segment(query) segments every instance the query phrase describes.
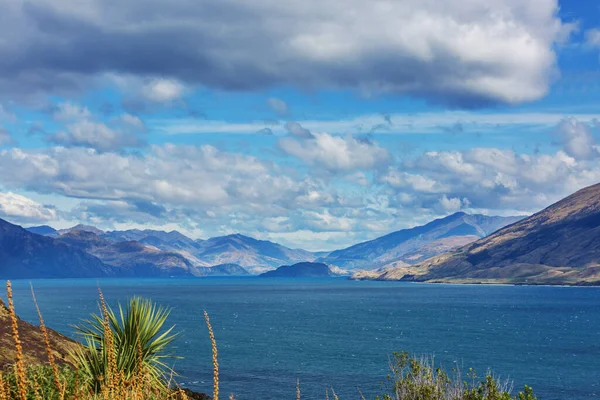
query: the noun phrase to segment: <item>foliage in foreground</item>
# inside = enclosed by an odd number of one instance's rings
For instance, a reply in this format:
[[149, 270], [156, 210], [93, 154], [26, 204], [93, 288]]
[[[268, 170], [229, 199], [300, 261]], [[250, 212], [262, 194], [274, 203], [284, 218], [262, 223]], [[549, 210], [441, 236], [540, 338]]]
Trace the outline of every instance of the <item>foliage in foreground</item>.
[[101, 315], [92, 314], [91, 319], [76, 327], [83, 338], [84, 345], [73, 354], [75, 365], [93, 392], [98, 393], [102, 391], [103, 384], [108, 381], [118, 379], [124, 382], [132, 382], [144, 378], [156, 389], [164, 390], [169, 377], [173, 372], [164, 360], [173, 357], [168, 354], [167, 349], [177, 335], [170, 334], [175, 327], [162, 330], [170, 311], [147, 300], [136, 297], [130, 299], [125, 309], [119, 304], [118, 315], [106, 305], [101, 294]]
[[[7, 371], [0, 371], [0, 400], [187, 400], [192, 398], [172, 382], [173, 372], [164, 361], [169, 355], [166, 350], [176, 335], [170, 334], [174, 328], [162, 329], [170, 311], [155, 305], [150, 301], [137, 298], [131, 299], [124, 310], [120, 305], [118, 315], [107, 306], [100, 291], [100, 315], [94, 315], [77, 329], [83, 335], [84, 343], [72, 356], [75, 362], [75, 369], [57, 366], [53, 358], [47, 331], [39, 309], [40, 327], [45, 339], [49, 365], [36, 366], [24, 364], [10, 282], [7, 282], [8, 305], [17, 357], [12, 368]], [[472, 370], [468, 375], [470, 383], [465, 381], [457, 369], [451, 378], [443, 369], [435, 368], [432, 360], [414, 358], [405, 353], [394, 353], [390, 363], [389, 392], [376, 399], [389, 400], [536, 400], [531, 388], [527, 387], [515, 397], [511, 396], [508, 382], [502, 383], [489, 375], [480, 381]], [[218, 400], [219, 390], [217, 347], [209, 317], [205, 311], [205, 317], [212, 346], [213, 362], [213, 400]], [[300, 382], [296, 388], [296, 399], [301, 400]], [[332, 387], [333, 400], [339, 400]], [[329, 388], [325, 394], [328, 400]]]
[[470, 370], [466, 377], [471, 381], [465, 381], [459, 370], [454, 368], [452, 376], [440, 368], [435, 368], [433, 359], [412, 357], [406, 352], [393, 354], [390, 364], [391, 373], [388, 375], [389, 391], [380, 397], [384, 400], [537, 400], [531, 388], [527, 386], [515, 397], [511, 396], [510, 381], [501, 382], [490, 374], [481, 380], [476, 374], [474, 370]]

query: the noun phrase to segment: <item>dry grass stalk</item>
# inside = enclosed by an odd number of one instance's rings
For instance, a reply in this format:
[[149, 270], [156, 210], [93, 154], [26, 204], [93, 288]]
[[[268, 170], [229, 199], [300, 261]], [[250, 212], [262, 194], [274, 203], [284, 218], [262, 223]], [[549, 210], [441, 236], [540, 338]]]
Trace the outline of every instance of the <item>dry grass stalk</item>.
[[331, 389], [332, 391], [332, 395], [334, 400], [339, 400], [338, 397], [335, 392], [333, 388]]
[[15, 342], [16, 355], [17, 385], [19, 395], [21, 400], [27, 400], [27, 382], [25, 373], [25, 369], [23, 357], [23, 351], [18, 331], [18, 319], [16, 315], [13, 300], [11, 281], [7, 281], [6, 285], [9, 313], [11, 320], [13, 338]]
[[213, 369], [213, 400], [218, 400], [219, 388], [219, 382], [218, 359], [218, 355], [217, 346], [212, 327], [210, 321], [208, 313], [204, 310], [204, 314], [209, 333], [209, 335], [212, 347]]
[[8, 398], [8, 396], [6, 392], [5, 391], [5, 387], [3, 375], [1, 370], [0, 372], [0, 400], [7, 400]]
[[300, 400], [301, 398], [300, 383], [299, 379], [297, 379], [296, 392], [296, 400]]
[[179, 392], [181, 399], [182, 400], [188, 400], [188, 398], [184, 390], [180, 388], [179, 387]]
[[235, 396], [232, 394], [230, 394], [229, 399], [230, 400], [236, 400]]
[[38, 379], [33, 378], [33, 388], [34, 396], [35, 400], [42, 400], [41, 388], [37, 380]]
[[116, 357], [114, 347], [114, 339], [112, 329], [110, 325], [108, 309], [102, 292], [100, 288], [98, 288], [103, 318], [103, 324], [105, 343], [108, 360], [108, 371], [105, 371], [105, 376], [106, 382], [104, 386], [106, 388], [105, 399], [114, 394], [115, 385], [115, 381], [117, 373]]
[[329, 400], [329, 390], [330, 389], [326, 388], [326, 393], [325, 391], [326, 397], [325, 395], [326, 400]]
[[361, 399], [361, 400], [365, 400], [365, 398], [362, 392], [358, 386], [357, 389], [360, 395]]
[[32, 284], [30, 282], [30, 285], [32, 296], [36, 309], [39, 318], [40, 326], [44, 339], [46, 352], [47, 354], [48, 360], [53, 372], [54, 383], [57, 389], [61, 399], [64, 397], [64, 391], [63, 386], [60, 381], [59, 373], [58, 368], [55, 362], [54, 356], [52, 352], [49, 335], [47, 330], [39, 307]]

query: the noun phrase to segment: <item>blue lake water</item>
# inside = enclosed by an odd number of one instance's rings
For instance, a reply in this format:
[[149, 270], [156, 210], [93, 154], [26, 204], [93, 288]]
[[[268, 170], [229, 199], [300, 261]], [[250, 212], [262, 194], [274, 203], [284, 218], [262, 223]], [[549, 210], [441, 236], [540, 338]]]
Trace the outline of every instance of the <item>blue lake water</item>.
[[[437, 363], [451, 369], [457, 362], [464, 371], [471, 366], [483, 374], [490, 368], [501, 378], [512, 378], [517, 389], [528, 383], [542, 400], [600, 399], [600, 288], [484, 286], [474, 285], [431, 285], [391, 282], [356, 282], [343, 279], [321, 279], [299, 280], [252, 278], [208, 278], [202, 279], [42, 280], [32, 282], [48, 326], [68, 335], [74, 333], [71, 324], [97, 310], [97, 284], [111, 305], [137, 294], [173, 308], [170, 320], [182, 333], [173, 352], [185, 357], [174, 364], [185, 386], [210, 393], [212, 389], [211, 350], [202, 311], [209, 311], [219, 349], [221, 394], [235, 393], [239, 400], [295, 398], [296, 379], [300, 379], [303, 399], [324, 399], [325, 386], [333, 386], [341, 400], [359, 399], [358, 386], [369, 400], [378, 394], [387, 373], [388, 356], [394, 351], [406, 350], [416, 354], [433, 354]], [[29, 290], [29, 281], [14, 281], [17, 312], [24, 319], [34, 323], [37, 319]]]

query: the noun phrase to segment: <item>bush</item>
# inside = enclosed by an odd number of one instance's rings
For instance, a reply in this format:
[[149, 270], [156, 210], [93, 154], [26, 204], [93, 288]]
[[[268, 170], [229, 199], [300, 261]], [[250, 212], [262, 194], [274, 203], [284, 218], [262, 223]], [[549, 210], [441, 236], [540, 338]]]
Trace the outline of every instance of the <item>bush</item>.
[[452, 376], [440, 368], [435, 368], [432, 358], [417, 358], [409, 356], [407, 352], [393, 354], [390, 364], [391, 373], [388, 375], [389, 393], [385, 393], [377, 399], [390, 400], [537, 400], [531, 388], [527, 386], [513, 398], [509, 381], [501, 382], [488, 373], [481, 381], [473, 370], [469, 370], [467, 377], [471, 382], [464, 381], [458, 368], [452, 370]]

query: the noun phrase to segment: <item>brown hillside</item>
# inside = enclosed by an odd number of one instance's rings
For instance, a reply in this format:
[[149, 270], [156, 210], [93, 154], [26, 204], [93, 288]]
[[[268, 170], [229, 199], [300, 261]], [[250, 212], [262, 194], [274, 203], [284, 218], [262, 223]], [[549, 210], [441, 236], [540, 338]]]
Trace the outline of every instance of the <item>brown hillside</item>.
[[[48, 362], [43, 335], [39, 327], [30, 324], [24, 321], [20, 320], [18, 322], [19, 334], [22, 344], [24, 355], [24, 359], [27, 364], [37, 363], [38, 364], [44, 364]], [[12, 327], [9, 312], [4, 302], [0, 298], [0, 370], [14, 363], [16, 359], [16, 354], [15, 345], [12, 334]], [[69, 363], [68, 350], [77, 346], [76, 342], [63, 335], [48, 328], [51, 346], [56, 362], [60, 364]]]
[[391, 280], [406, 280], [440, 282], [517, 283], [542, 284], [600, 284], [600, 183], [581, 190], [541, 211], [525, 219], [501, 229], [489, 236], [454, 251], [431, 258], [409, 268], [401, 267], [388, 269], [380, 274], [376, 279]]

